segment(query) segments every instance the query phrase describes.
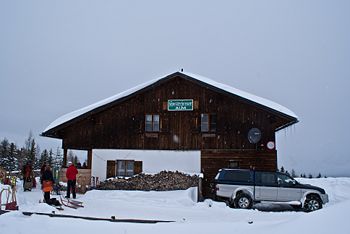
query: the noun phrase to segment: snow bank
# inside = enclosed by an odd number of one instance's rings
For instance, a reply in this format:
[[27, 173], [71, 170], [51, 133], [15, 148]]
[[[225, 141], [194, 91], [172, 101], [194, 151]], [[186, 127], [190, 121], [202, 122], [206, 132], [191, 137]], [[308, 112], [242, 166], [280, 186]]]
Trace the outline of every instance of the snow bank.
[[338, 203], [343, 202], [350, 199], [350, 178], [344, 178], [338, 177], [340, 178], [335, 178], [329, 177], [331, 178], [315, 178], [311, 179], [303, 178], [296, 178], [300, 183], [309, 184], [310, 184], [323, 188], [329, 196], [329, 203], [326, 205], [332, 205]]
[[[256, 210], [243, 210], [231, 209], [222, 202], [215, 202], [211, 200], [206, 200], [197, 204], [193, 199], [196, 189], [194, 188], [182, 191], [161, 192], [125, 191], [90, 191], [84, 195], [78, 195], [78, 199], [84, 202], [85, 208], [75, 210], [67, 208], [61, 213], [68, 214], [102, 217], [109, 217], [114, 214], [117, 218], [138, 218], [172, 220], [177, 222], [162, 224], [145, 224], [113, 223], [105, 222], [35, 216], [29, 217], [23, 215], [17, 211], [5, 214], [0, 216], [0, 227], [1, 233], [27, 233], [30, 226], [30, 233], [42, 234], [59, 234], [63, 232], [91, 234], [102, 233], [126, 233], [130, 234], [143, 233], [147, 234], [160, 233], [174, 234], [199, 233], [203, 234], [222, 233], [268, 234], [275, 233], [291, 234], [300, 233], [315, 233], [320, 234], [327, 233], [347, 234], [350, 227], [348, 220], [350, 209], [350, 178], [324, 178], [320, 179], [297, 179], [301, 182], [323, 187], [329, 195], [330, 201], [323, 209], [315, 212], [308, 213], [292, 211], [276, 212], [264, 212]], [[24, 193], [19, 184], [18, 191], [18, 198], [21, 211], [28, 209], [35, 211], [42, 211], [51, 212], [53, 208], [44, 204], [37, 204], [42, 195], [39, 189]]]

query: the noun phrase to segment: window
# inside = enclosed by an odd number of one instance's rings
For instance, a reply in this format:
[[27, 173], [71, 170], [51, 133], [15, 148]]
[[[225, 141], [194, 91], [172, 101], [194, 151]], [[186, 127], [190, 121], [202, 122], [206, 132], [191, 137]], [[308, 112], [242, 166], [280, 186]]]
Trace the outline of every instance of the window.
[[201, 132], [216, 132], [217, 118], [216, 114], [201, 114]]
[[208, 132], [209, 130], [209, 115], [207, 114], [201, 114], [201, 131], [204, 132]]
[[116, 161], [117, 167], [117, 176], [124, 176], [129, 177], [134, 175], [134, 161], [132, 160], [118, 160]]
[[277, 183], [276, 177], [275, 173], [271, 172], [256, 172], [256, 183], [260, 185], [270, 185], [275, 186]]
[[159, 121], [160, 123], [160, 120], [159, 115], [155, 115], [147, 114], [145, 116], [145, 131], [148, 132], [159, 132], [160, 126]]
[[286, 175], [282, 174], [277, 174], [277, 180], [279, 185], [289, 185], [296, 184], [296, 181], [292, 178]]
[[240, 171], [232, 170], [228, 170], [226, 171], [225, 172], [224, 179], [227, 180], [239, 182], [250, 182], [251, 180], [251, 175], [250, 171]]

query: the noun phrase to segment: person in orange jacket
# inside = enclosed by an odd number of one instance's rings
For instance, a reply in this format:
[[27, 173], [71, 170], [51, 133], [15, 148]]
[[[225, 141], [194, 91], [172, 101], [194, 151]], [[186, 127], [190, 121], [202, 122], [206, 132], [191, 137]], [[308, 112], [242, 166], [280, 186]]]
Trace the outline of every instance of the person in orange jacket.
[[52, 168], [48, 165], [46, 165], [45, 169], [41, 177], [42, 191], [43, 189], [44, 195], [44, 201], [49, 204], [51, 204], [50, 193], [52, 191], [54, 182], [53, 175], [51, 169]]
[[68, 167], [66, 172], [67, 184], [67, 191], [66, 198], [70, 198], [70, 193], [72, 190], [73, 199], [77, 198], [76, 197], [76, 175], [78, 174], [78, 170], [77, 169], [72, 162], [68, 162]]

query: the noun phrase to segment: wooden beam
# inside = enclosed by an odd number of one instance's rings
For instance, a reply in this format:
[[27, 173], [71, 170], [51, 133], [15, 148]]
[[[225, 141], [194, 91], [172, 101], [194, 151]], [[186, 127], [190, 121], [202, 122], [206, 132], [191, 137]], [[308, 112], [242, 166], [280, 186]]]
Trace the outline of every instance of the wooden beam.
[[69, 149], [65, 148], [63, 150], [63, 165], [61, 166], [66, 167], [67, 165], [67, 154], [68, 150]]
[[92, 168], [92, 149], [89, 149], [87, 152], [87, 168], [90, 169]]

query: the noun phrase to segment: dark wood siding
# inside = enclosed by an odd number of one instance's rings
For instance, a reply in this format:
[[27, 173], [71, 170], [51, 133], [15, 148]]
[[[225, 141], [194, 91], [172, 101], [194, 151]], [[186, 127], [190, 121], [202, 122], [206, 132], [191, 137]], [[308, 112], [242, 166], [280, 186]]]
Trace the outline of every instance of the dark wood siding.
[[265, 151], [247, 150], [242, 151], [236, 150], [201, 150], [201, 168], [204, 175], [203, 184], [203, 195], [207, 197], [211, 197], [212, 193], [214, 179], [217, 173], [220, 168], [228, 168], [231, 160], [239, 162], [239, 168], [244, 169], [251, 169], [271, 171], [276, 171], [277, 167], [277, 157], [276, 159], [277, 152], [274, 150]]
[[[213, 91], [190, 81], [175, 77], [167, 82], [143, 93], [131, 97], [127, 100], [99, 113], [91, 115], [62, 130], [63, 138], [63, 148], [80, 149], [147, 149], [180, 150], [221, 149], [248, 149], [265, 148], [266, 143], [270, 140], [274, 141], [274, 129], [287, 121], [264, 110], [248, 104], [242, 99]], [[170, 112], [163, 108], [168, 99], [193, 99], [199, 106], [192, 111]], [[200, 133], [200, 113], [211, 113], [217, 115], [217, 131], [213, 133]], [[160, 114], [160, 133], [145, 134], [145, 114]], [[258, 127], [262, 132], [262, 139], [259, 145], [248, 143], [247, 134], [252, 127]]]

